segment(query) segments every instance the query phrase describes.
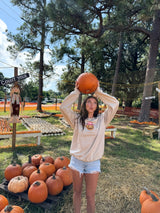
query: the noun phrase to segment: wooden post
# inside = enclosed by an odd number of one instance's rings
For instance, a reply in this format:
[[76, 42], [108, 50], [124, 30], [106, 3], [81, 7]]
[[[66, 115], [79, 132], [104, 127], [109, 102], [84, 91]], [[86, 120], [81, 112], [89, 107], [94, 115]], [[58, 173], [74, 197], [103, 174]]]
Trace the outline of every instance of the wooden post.
[[[14, 150], [15, 149], [16, 139], [16, 123], [13, 123], [13, 127], [12, 136], [12, 149]], [[14, 77], [18, 76], [18, 69], [16, 66], [14, 69]], [[16, 85], [16, 82], [15, 83]]]
[[57, 105], [57, 96], [56, 99], [56, 112], [58, 110]]
[[4, 103], [4, 112], [6, 112], [7, 97], [5, 92]]
[[[159, 112], [159, 128], [160, 126], [160, 92], [158, 92], [158, 100]], [[158, 88], [160, 91], [160, 80], [158, 83]]]

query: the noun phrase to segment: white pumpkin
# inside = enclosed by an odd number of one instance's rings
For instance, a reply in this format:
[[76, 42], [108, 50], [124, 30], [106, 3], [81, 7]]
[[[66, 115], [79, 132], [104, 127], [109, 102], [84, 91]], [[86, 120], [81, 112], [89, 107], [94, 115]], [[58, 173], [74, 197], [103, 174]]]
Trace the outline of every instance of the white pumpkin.
[[8, 188], [8, 190], [14, 193], [19, 193], [23, 192], [28, 189], [29, 184], [28, 179], [27, 177], [23, 176], [17, 176], [13, 178], [9, 181]]

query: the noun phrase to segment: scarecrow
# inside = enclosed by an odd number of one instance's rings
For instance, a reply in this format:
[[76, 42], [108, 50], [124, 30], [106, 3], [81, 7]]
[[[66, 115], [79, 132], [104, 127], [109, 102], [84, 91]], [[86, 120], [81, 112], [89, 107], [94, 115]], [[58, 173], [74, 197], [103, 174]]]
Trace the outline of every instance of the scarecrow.
[[11, 119], [8, 121], [11, 123], [20, 123], [19, 117], [20, 105], [21, 100], [20, 93], [20, 88], [18, 84], [15, 84], [13, 88], [11, 90], [10, 95], [11, 99], [10, 101], [10, 105]]

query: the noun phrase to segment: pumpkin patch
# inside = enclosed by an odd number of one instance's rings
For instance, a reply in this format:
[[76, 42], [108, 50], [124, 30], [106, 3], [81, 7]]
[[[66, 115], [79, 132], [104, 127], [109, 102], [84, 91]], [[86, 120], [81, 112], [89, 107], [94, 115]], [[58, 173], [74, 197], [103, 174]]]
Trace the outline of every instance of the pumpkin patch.
[[[64, 186], [68, 186], [72, 184], [72, 175], [71, 171], [68, 167], [70, 160], [69, 158], [65, 156], [57, 157], [55, 161], [53, 157], [49, 156], [44, 157], [39, 154], [28, 157], [28, 162], [26, 162], [21, 165], [15, 163], [10, 165], [6, 168], [4, 173], [8, 183], [7, 187], [8, 191], [16, 194], [19, 193], [28, 193], [28, 198], [30, 202], [35, 203], [41, 203], [45, 201], [48, 197], [48, 195], [53, 196], [60, 194], [64, 190]], [[6, 198], [0, 195], [0, 200], [3, 200], [2, 204], [0, 203], [0, 212], [6, 205], [6, 210], [3, 212], [15, 212], [16, 206], [11, 206]], [[19, 209], [19, 210], [23, 212], [23, 209]], [[17, 212], [18, 213], [18, 209]]]

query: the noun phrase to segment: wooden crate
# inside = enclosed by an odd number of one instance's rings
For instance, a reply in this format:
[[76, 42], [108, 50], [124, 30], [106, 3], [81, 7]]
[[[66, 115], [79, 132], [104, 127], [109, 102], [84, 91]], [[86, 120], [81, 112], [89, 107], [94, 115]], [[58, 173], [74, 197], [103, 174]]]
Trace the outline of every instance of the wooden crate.
[[[48, 198], [42, 203], [35, 204], [33, 203], [31, 204], [36, 205], [39, 207], [43, 208], [45, 213], [50, 212], [51, 208], [53, 209], [58, 203], [59, 202], [62, 200], [65, 195], [67, 195], [72, 188], [72, 183], [70, 186], [64, 187], [63, 191], [58, 195], [54, 196], [48, 195]], [[1, 189], [6, 192], [7, 192], [12, 195], [17, 197], [19, 201], [24, 200], [28, 201], [30, 202], [28, 198], [28, 191], [27, 191], [20, 193], [14, 193], [9, 191], [8, 188], [8, 182], [7, 180], [3, 180], [3, 181], [0, 185], [0, 189]]]

